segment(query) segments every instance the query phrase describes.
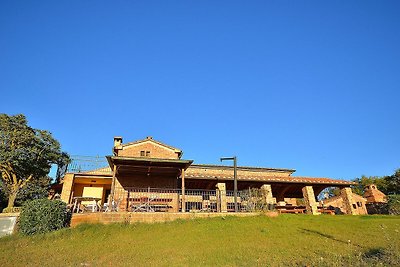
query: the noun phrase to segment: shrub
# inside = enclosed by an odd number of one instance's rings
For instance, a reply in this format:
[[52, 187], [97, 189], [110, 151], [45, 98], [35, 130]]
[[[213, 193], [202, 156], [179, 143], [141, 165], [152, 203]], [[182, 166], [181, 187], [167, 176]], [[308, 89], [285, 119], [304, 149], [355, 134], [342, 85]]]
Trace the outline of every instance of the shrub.
[[71, 215], [67, 208], [65, 203], [59, 200], [37, 199], [26, 203], [23, 207], [19, 220], [19, 228], [21, 233], [28, 235], [36, 234], [41, 233], [45, 233], [63, 228], [69, 226]]
[[366, 204], [367, 210], [368, 210], [368, 214], [385, 214], [396, 215], [400, 215], [400, 195], [396, 194], [398, 195], [388, 195], [388, 202], [386, 203], [372, 203]]
[[21, 212], [21, 207], [15, 207], [7, 208], [9, 207], [5, 208], [4, 208], [2, 212], [5, 213], [17, 213]]
[[367, 203], [366, 206], [368, 213], [368, 214], [372, 215], [373, 214], [389, 214], [389, 207], [388, 203]]
[[389, 195], [388, 198], [388, 206], [389, 214], [394, 215], [400, 215], [400, 195]]

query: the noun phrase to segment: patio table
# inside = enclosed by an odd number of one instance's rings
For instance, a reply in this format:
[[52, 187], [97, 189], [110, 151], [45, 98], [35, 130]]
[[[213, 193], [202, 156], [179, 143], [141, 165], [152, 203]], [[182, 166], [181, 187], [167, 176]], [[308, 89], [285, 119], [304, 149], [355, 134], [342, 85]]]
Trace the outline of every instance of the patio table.
[[73, 200], [74, 200], [74, 204], [73, 207], [72, 212], [74, 212], [78, 213], [80, 209], [81, 203], [83, 201], [89, 201], [94, 202], [91, 204], [92, 210], [92, 212], [98, 211], [99, 207], [97, 203], [97, 202], [101, 200], [101, 198], [93, 197], [74, 197]]

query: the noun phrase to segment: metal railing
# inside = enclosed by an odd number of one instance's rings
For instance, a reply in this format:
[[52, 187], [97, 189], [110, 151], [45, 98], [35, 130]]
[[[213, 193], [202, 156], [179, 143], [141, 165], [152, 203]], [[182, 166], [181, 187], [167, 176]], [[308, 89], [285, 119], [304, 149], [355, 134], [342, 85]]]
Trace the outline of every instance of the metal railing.
[[182, 212], [182, 201], [185, 200], [185, 212], [214, 212], [218, 211], [217, 204], [218, 203], [216, 190], [185, 190], [185, 195], [183, 198], [181, 189], [151, 188], [124, 188], [128, 191], [127, 198], [127, 210], [134, 212], [156, 212], [160, 211], [167, 212]]
[[[152, 188], [138, 188], [130, 187], [123, 190], [126, 192], [116, 192], [120, 197], [124, 196], [127, 200], [122, 204], [126, 206], [127, 211], [136, 212], [182, 212], [182, 201], [185, 201], [185, 212], [235, 212], [234, 195], [233, 191], [210, 190], [194, 189], [186, 189], [184, 198], [180, 189]], [[253, 190], [238, 191], [238, 212], [249, 212], [272, 208], [263, 203], [263, 198], [261, 194], [255, 194]]]
[[111, 173], [108, 163], [105, 157], [103, 156], [82, 156], [74, 155], [76, 156], [71, 156], [71, 162], [67, 165], [66, 172], [72, 172], [76, 173], [87, 172], [94, 172], [107, 174]]

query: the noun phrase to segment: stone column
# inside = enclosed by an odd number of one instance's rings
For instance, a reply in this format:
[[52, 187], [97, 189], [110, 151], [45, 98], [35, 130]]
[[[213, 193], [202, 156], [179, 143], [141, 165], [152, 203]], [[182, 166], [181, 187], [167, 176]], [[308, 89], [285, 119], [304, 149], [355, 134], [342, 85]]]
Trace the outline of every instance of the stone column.
[[216, 189], [217, 207], [217, 211], [220, 212], [227, 212], [227, 204], [226, 191], [226, 187], [225, 183], [217, 183], [216, 185], [217, 189]]
[[357, 208], [354, 208], [353, 205], [353, 195], [352, 191], [350, 187], [346, 187], [346, 188], [341, 189], [341, 196], [343, 200], [343, 206], [345, 214], [358, 215], [358, 213]]
[[261, 186], [261, 190], [263, 195], [263, 199], [266, 204], [267, 204], [268, 208], [268, 209], [272, 209], [272, 207], [275, 203], [275, 201], [272, 194], [272, 190], [271, 185], [267, 184], [265, 184]]
[[126, 211], [129, 204], [128, 197], [128, 191], [123, 187], [118, 179], [119, 178], [115, 179], [114, 188], [114, 197], [115, 205], [118, 205], [118, 211]]
[[308, 214], [317, 215], [321, 214], [318, 211], [318, 203], [316, 200], [314, 193], [313, 187], [311, 186], [306, 186], [302, 188], [302, 191], [306, 207], [306, 210]]
[[70, 203], [71, 194], [73, 186], [74, 174], [72, 173], [66, 173], [63, 179], [63, 186], [60, 199], [68, 204]]

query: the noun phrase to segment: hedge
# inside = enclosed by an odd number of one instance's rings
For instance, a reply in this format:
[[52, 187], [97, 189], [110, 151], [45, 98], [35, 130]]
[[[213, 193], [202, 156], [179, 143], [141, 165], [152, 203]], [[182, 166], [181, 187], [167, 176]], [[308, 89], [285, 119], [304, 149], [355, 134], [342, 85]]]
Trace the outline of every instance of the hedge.
[[20, 214], [19, 222], [19, 226], [20, 232], [26, 235], [31, 235], [41, 233], [45, 233], [57, 230], [69, 226], [71, 215], [70, 211], [67, 208], [66, 203], [59, 200], [37, 199], [28, 202], [24, 205]]

